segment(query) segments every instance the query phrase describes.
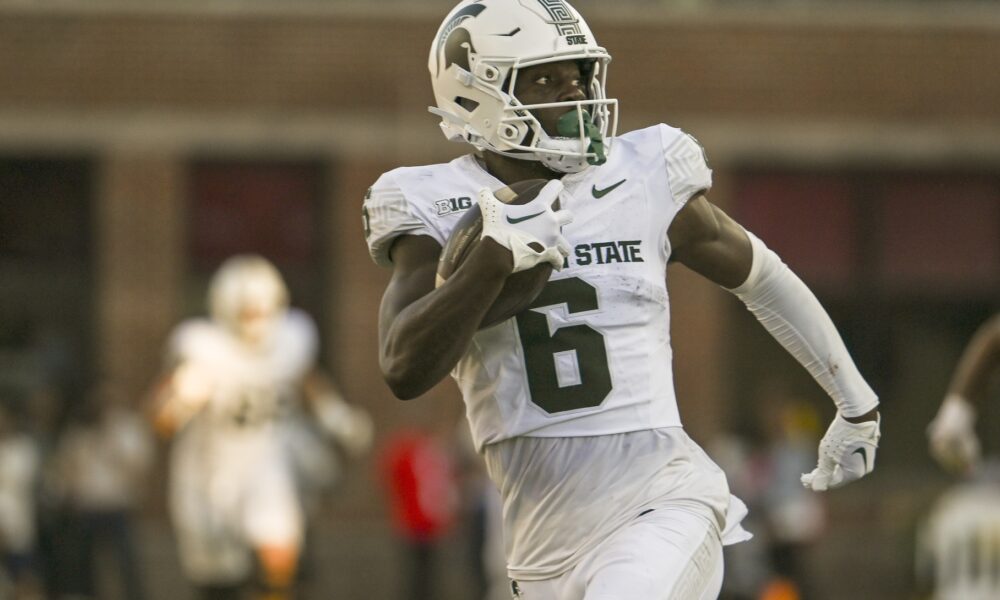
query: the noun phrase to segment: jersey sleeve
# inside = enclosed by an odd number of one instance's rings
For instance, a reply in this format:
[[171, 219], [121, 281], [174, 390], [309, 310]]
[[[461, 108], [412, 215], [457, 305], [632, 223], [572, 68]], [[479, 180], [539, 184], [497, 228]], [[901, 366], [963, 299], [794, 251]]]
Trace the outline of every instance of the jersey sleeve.
[[419, 218], [406, 198], [401, 188], [396, 182], [391, 171], [382, 175], [368, 191], [363, 202], [363, 221], [366, 240], [371, 257], [379, 266], [392, 266], [389, 253], [393, 240], [400, 235], [433, 235], [426, 224]]
[[668, 180], [673, 200], [681, 207], [697, 194], [712, 188], [712, 172], [708, 165], [704, 149], [694, 137], [678, 129], [662, 125], [660, 129], [662, 146], [667, 169]]
[[276, 376], [292, 379], [303, 377], [311, 370], [316, 361], [319, 347], [319, 335], [315, 320], [302, 310], [290, 308], [283, 319], [279, 323], [275, 332], [273, 345], [271, 349], [269, 364]]

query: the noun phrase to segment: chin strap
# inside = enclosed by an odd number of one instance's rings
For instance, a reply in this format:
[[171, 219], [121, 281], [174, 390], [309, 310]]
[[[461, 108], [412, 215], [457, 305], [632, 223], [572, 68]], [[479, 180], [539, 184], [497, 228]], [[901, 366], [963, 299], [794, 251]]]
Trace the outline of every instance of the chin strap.
[[[537, 159], [550, 169], [564, 173], [577, 173], [590, 166], [603, 165], [607, 160], [607, 151], [601, 131], [591, 120], [589, 113], [584, 110], [579, 111], [573, 110], [562, 115], [557, 122], [557, 130], [558, 136], [539, 140], [538, 148], [557, 152], [536, 152]], [[579, 134], [583, 126], [583, 135]]]
[[537, 146], [542, 150], [548, 150], [557, 152], [534, 152], [525, 156], [526, 159], [538, 161], [551, 170], [560, 173], [577, 173], [591, 166], [584, 155], [586, 151], [585, 146], [586, 142], [579, 139], [561, 138], [550, 138], [544, 140], [540, 140]]

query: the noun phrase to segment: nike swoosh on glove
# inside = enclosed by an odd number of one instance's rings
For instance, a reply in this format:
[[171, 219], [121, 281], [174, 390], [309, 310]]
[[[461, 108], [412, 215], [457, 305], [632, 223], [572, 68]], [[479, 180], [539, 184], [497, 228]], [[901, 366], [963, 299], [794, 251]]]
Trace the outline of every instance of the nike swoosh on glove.
[[818, 466], [811, 472], [802, 476], [801, 481], [805, 487], [814, 491], [823, 491], [840, 487], [869, 473], [874, 469], [875, 458], [880, 436], [880, 415], [876, 420], [855, 424], [847, 421], [838, 412], [819, 445]]
[[[551, 180], [543, 187], [532, 201], [522, 205], [513, 205], [502, 202], [486, 187], [478, 192], [478, 200], [483, 220], [483, 237], [490, 237], [509, 250], [513, 256], [513, 272], [525, 270], [547, 261], [556, 270], [561, 270], [565, 257], [570, 253], [570, 246], [561, 233], [562, 227], [572, 222], [572, 213], [567, 210], [553, 211], [552, 206], [564, 187], [559, 180]], [[537, 245], [541, 249], [532, 248], [531, 244]]]

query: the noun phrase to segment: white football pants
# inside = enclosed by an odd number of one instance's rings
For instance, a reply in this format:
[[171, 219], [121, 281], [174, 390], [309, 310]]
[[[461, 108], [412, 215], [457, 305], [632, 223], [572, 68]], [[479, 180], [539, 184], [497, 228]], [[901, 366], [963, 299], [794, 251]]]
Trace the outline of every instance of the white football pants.
[[713, 520], [689, 504], [659, 508], [636, 518], [584, 556], [574, 568], [556, 578], [538, 581], [516, 581], [511, 584], [517, 600], [715, 600], [720, 592], [723, 575], [723, 554], [719, 531]]

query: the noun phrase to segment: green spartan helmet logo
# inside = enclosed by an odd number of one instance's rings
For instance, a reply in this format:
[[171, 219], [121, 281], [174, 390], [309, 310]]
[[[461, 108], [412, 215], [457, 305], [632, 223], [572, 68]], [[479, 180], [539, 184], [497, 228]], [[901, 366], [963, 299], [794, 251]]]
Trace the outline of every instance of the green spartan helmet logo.
[[[471, 68], [468, 62], [468, 51], [475, 51], [471, 43], [471, 38], [467, 30], [458, 26], [466, 20], [477, 17], [486, 7], [479, 4], [474, 4], [459, 10], [443, 28], [437, 42], [437, 75], [440, 75], [441, 69], [447, 69], [451, 64], [456, 63], [467, 71]], [[442, 57], [445, 62], [442, 67]]]

